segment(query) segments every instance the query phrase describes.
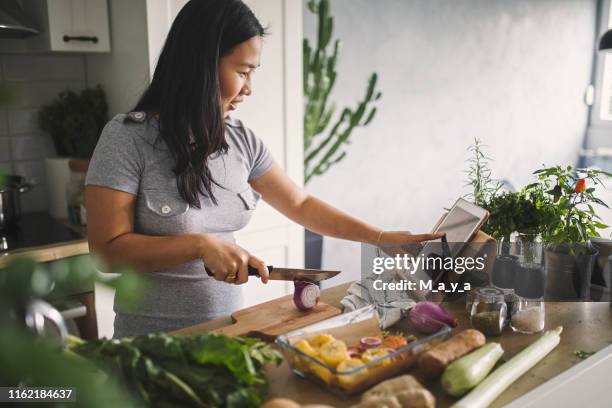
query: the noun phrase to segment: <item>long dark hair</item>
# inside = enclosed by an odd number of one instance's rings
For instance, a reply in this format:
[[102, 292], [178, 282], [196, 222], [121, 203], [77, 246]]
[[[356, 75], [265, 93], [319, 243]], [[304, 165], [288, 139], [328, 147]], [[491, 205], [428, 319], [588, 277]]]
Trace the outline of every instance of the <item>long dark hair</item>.
[[209, 157], [216, 152], [225, 153], [229, 149], [225, 137], [225, 126], [218, 74], [218, 66], [221, 57], [229, 53], [237, 45], [255, 36], [263, 36], [266, 32], [249, 7], [239, 0], [191, 0], [181, 9], [172, 25], [158, 60], [151, 83], [133, 110], [148, 112], [148, 117], [158, 113], [160, 135], [167, 145], [175, 161], [174, 172], [177, 178], [177, 187], [182, 198], [192, 206], [200, 208], [200, 195], [206, 195], [217, 205], [216, 200], [212, 191], [212, 185], [216, 184], [208, 167]]

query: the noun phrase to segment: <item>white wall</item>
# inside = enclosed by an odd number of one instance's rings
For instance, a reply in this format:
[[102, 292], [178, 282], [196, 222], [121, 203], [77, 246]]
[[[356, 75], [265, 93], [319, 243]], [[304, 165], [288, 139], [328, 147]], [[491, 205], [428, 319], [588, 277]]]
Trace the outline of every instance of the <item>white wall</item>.
[[[339, 75], [334, 96], [340, 104], [352, 104], [363, 94], [368, 73], [378, 71], [383, 95], [377, 116], [371, 125], [354, 133], [347, 158], [322, 177], [313, 180], [307, 187], [309, 191], [351, 213], [386, 229], [409, 229], [416, 232], [429, 230], [443, 209], [464, 193], [466, 149], [476, 136], [488, 144], [495, 177], [509, 178], [516, 187], [530, 181], [530, 173], [543, 164], [575, 164], [586, 126], [587, 108], [583, 102], [583, 93], [590, 80], [594, 44], [595, 0], [464, 0], [459, 2], [450, 0], [332, 0], [331, 4], [336, 20], [336, 34], [344, 43], [338, 70]], [[344, 280], [359, 277], [359, 245], [326, 238], [324, 248], [323, 267], [343, 269]], [[314, 38], [315, 17], [304, 9], [305, 37]]]
[[111, 53], [86, 54], [86, 69], [88, 86], [92, 87], [100, 83], [106, 91], [110, 117], [131, 110], [136, 103], [149, 82], [149, 73], [147, 39], [146, 0], [132, 0], [128, 1], [116, 0], [109, 0], [109, 10], [111, 45]]

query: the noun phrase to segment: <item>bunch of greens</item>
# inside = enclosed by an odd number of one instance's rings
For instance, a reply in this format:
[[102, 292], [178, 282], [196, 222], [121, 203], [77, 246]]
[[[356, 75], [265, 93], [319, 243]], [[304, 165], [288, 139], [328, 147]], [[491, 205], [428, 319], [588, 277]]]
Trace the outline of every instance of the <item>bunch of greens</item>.
[[594, 169], [573, 169], [571, 165], [566, 167], [558, 166], [538, 170], [533, 173], [538, 176], [539, 182], [528, 185], [525, 190], [537, 192], [553, 203], [554, 216], [548, 221], [548, 225], [542, 232], [542, 236], [545, 241], [560, 249], [569, 246], [571, 251], [575, 246], [581, 251], [586, 249], [589, 236], [600, 237], [598, 229], [607, 228], [595, 211], [594, 205], [609, 208], [608, 204], [595, 196], [595, 185], [603, 185], [602, 177], [612, 177], [612, 173]]
[[281, 360], [280, 354], [268, 345], [256, 339], [210, 334], [190, 336], [176, 336], [160, 333], [156, 333], [118, 340], [100, 340], [75, 344], [70, 348], [73, 352], [96, 362], [107, 371], [118, 373], [129, 388], [135, 391], [145, 405], [160, 407], [167, 406], [228, 407], [259, 407], [263, 402], [268, 387], [263, 371], [263, 365], [270, 363], [278, 364]]
[[127, 270], [112, 270], [121, 274], [118, 278], [104, 279], [98, 271], [99, 263], [93, 263], [89, 257], [77, 257], [57, 262], [51, 267], [40, 264], [30, 258], [24, 257], [14, 259], [0, 270], [0, 326], [2, 330], [0, 337], [0, 383], [6, 386], [26, 385], [37, 386], [71, 387], [76, 389], [77, 406], [100, 408], [112, 406], [132, 407], [138, 405], [126, 389], [112, 379], [101, 378], [99, 370], [91, 363], [71, 353], [62, 352], [53, 339], [38, 336], [25, 328], [25, 309], [32, 300], [50, 297], [60, 297], [73, 292], [73, 288], [93, 287], [94, 282], [101, 282], [115, 289], [117, 295], [124, 302], [135, 300], [134, 295], [142, 285], [139, 275]]
[[90, 158], [103, 128], [108, 120], [108, 108], [105, 93], [99, 85], [95, 88], [84, 90], [79, 94], [69, 90], [60, 93], [52, 103], [41, 108], [39, 112], [39, 125], [42, 130], [49, 132], [53, 139], [57, 154], [61, 156], [80, 158]]
[[508, 242], [512, 233], [517, 232], [525, 236], [534, 238], [539, 235], [545, 233], [551, 223], [554, 222], [556, 215], [556, 210], [550, 201], [539, 191], [535, 189], [524, 189], [520, 192], [504, 192], [490, 197], [482, 206], [489, 211], [490, 217], [484, 228], [486, 233], [491, 235], [497, 239], [503, 239]]

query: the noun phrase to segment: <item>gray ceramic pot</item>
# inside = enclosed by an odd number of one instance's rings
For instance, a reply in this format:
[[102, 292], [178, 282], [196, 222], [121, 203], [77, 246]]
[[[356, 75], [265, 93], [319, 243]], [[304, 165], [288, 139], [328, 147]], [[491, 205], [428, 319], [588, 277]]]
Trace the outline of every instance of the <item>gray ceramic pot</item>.
[[569, 248], [554, 249], [552, 248], [547, 248], [546, 253], [546, 291], [547, 297], [562, 300], [590, 300], [590, 291], [591, 279], [598, 252], [577, 255], [569, 253]]

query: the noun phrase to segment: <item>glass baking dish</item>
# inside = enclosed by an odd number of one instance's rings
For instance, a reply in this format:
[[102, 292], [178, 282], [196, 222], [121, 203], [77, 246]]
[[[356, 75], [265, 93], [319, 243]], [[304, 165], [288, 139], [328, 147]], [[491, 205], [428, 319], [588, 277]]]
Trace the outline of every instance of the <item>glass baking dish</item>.
[[[451, 332], [451, 327], [441, 322], [436, 322], [442, 327], [436, 332], [429, 335], [422, 335], [412, 326], [408, 319], [404, 319], [395, 326], [397, 332], [392, 333], [380, 331], [375, 307], [371, 305], [360, 309], [325, 320], [280, 336], [276, 340], [293, 372], [297, 375], [315, 382], [342, 398], [348, 398], [386, 379], [400, 374], [412, 368], [416, 363], [416, 358], [418, 354], [432, 347], [447, 338]], [[330, 341], [328, 336], [340, 340], [347, 346], [347, 354], [358, 361], [344, 362], [350, 358], [345, 356], [341, 363], [330, 362], [329, 353], [323, 358], [321, 352], [325, 353], [323, 346], [319, 344], [323, 341]], [[387, 346], [397, 341], [384, 342], [399, 334], [410, 339], [407, 344], [394, 347]], [[356, 346], [368, 341], [377, 342], [373, 338], [377, 338], [383, 343], [379, 345], [370, 344], [371, 352], [364, 345], [360, 346], [361, 354], [356, 353]], [[340, 354], [344, 348], [338, 346]], [[332, 347], [327, 346], [327, 352]]]

